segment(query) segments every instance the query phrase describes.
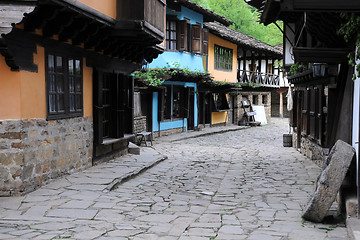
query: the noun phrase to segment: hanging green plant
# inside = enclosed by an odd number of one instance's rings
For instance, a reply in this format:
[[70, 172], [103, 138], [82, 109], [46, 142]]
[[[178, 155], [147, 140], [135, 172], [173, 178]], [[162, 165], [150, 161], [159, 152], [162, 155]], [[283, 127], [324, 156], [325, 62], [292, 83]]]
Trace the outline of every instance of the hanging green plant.
[[360, 59], [360, 31], [359, 32], [360, 26], [360, 17], [358, 14], [354, 13], [341, 13], [341, 17], [344, 21], [339, 30], [338, 29], [338, 34], [342, 35], [347, 43], [355, 40], [355, 45], [357, 49], [359, 49], [355, 54], [355, 50], [351, 52], [348, 54], [349, 64], [353, 66], [356, 66], [356, 75], [354, 73], [353, 79], [355, 80], [356, 76], [355, 75], [360, 76], [360, 63], [359, 65]]
[[149, 84], [149, 86], [158, 86], [162, 84], [166, 80], [177, 75], [180, 75], [196, 77], [211, 77], [209, 73], [199, 70], [192, 71], [187, 67], [185, 67], [181, 68], [180, 63], [176, 62], [175, 62], [171, 64], [167, 63], [165, 67], [159, 68], [153, 68], [143, 69], [139, 71], [134, 72], [134, 77], [138, 79], [141, 79]]

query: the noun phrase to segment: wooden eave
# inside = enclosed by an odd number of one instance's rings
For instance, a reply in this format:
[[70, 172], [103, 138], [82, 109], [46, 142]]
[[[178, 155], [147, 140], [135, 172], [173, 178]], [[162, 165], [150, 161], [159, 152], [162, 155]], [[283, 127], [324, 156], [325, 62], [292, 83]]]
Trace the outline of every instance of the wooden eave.
[[[30, 2], [29, 1], [15, 1], [7, 4], [7, 6], [14, 6], [19, 11], [15, 20], [10, 19], [8, 25], [10, 24], [12, 30], [6, 29], [7, 34], [3, 33], [0, 43], [0, 53], [4, 56], [7, 63], [13, 70], [25, 70], [36, 71], [37, 66], [26, 63], [24, 68], [23, 58], [15, 56], [19, 50], [14, 41], [17, 40], [11, 35], [18, 34], [22, 31], [27, 34], [33, 34], [35, 39], [35, 30], [41, 30], [42, 34], [42, 38], [41, 42], [47, 42], [47, 39], [51, 39], [56, 35], [59, 42], [67, 43], [93, 53], [99, 55], [101, 55], [138, 65], [142, 63], [144, 59], [148, 62], [150, 62], [164, 51], [155, 45], [163, 40], [160, 33], [155, 34], [150, 25], [136, 22], [122, 30], [116, 25], [118, 21], [97, 12], [83, 4], [69, 0], [42, 0], [36, 1], [30, 1], [33, 7], [30, 12], [28, 4], [25, 13], [21, 4]], [[16, 29], [13, 32], [15, 23], [23, 23], [23, 29]], [[36, 49], [34, 46], [32, 51], [35, 53]]]
[[293, 48], [293, 52], [296, 62], [312, 62], [312, 63], [316, 62], [321, 63], [338, 64], [343, 62], [347, 60], [347, 54], [351, 51], [350, 49], [342, 48], [310, 48], [296, 47], [298, 48]]
[[281, 9], [284, 11], [313, 11], [330, 12], [334, 12], [349, 11], [353, 12], [360, 11], [360, 1], [354, 0], [340, 0], [342, 1], [336, 0], [284, 0], [281, 5]]
[[325, 77], [314, 77], [313, 74], [313, 70], [311, 69], [298, 74], [291, 76], [286, 77], [288, 78], [289, 83], [294, 84], [297, 86], [307, 86], [320, 84], [324, 84], [335, 83], [336, 77], [337, 76], [327, 75], [323, 76]]

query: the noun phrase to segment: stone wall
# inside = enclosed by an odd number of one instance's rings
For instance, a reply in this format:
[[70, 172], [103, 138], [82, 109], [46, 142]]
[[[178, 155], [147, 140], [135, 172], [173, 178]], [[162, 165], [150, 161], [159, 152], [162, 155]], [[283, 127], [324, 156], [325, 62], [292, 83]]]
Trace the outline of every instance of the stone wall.
[[239, 122], [242, 119], [244, 112], [241, 101], [243, 97], [245, 97], [250, 101], [252, 105], [255, 105], [264, 106], [267, 121], [269, 122], [271, 118], [271, 93], [269, 92], [241, 92], [235, 97], [234, 108], [235, 108], [234, 121], [235, 124]]
[[173, 128], [175, 129], [164, 130], [160, 131], [160, 136], [159, 136], [159, 132], [158, 131], [153, 133], [153, 137], [156, 138], [161, 136], [166, 136], [174, 134], [180, 133], [185, 131], [185, 128]]
[[139, 117], [134, 117], [134, 133], [146, 132], [147, 130], [147, 117], [145, 116], [137, 116]]
[[52, 179], [57, 178], [72, 171], [79, 171], [92, 165], [93, 133], [93, 121], [91, 117], [81, 117], [69, 119], [47, 121], [43, 119], [36, 119], [16, 120], [0, 121], [0, 195], [13, 195], [25, 193], [33, 190]]
[[325, 148], [323, 148], [320, 146], [315, 142], [303, 136], [301, 136], [301, 141], [300, 146], [297, 146], [297, 134], [293, 132], [293, 147], [299, 149], [302, 154], [308, 158], [313, 161], [320, 167], [322, 167], [325, 161], [329, 151], [329, 149]]

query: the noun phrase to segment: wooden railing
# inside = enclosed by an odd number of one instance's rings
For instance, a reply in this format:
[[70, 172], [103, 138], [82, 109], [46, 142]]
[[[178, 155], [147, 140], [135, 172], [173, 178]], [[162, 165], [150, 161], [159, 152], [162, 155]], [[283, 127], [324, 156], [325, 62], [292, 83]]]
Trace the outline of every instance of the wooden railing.
[[280, 87], [280, 76], [275, 74], [266, 73], [250, 71], [238, 70], [237, 77], [239, 83], [242, 83], [247, 84], [250, 86], [254, 86], [269, 87], [276, 88]]

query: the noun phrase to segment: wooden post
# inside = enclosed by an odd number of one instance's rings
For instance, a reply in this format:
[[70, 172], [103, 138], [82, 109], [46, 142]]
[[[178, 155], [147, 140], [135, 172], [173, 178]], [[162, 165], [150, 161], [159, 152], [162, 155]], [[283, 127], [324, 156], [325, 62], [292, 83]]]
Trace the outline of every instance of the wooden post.
[[246, 60], [247, 50], [246, 49], [242, 49], [243, 51], [243, 69], [242, 69], [245, 73], [246, 69]]
[[283, 92], [281, 92], [283, 91], [279, 92], [280, 96], [280, 109], [279, 107], [280, 111], [279, 109], [280, 114], [280, 118], [283, 118]]
[[268, 68], [268, 56], [265, 56], [265, 74], [268, 74], [269, 73]]

